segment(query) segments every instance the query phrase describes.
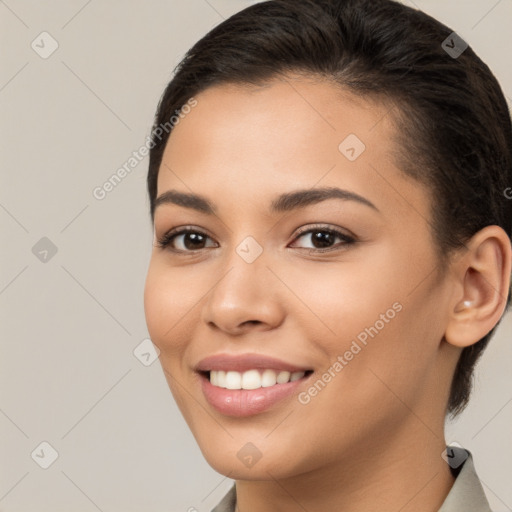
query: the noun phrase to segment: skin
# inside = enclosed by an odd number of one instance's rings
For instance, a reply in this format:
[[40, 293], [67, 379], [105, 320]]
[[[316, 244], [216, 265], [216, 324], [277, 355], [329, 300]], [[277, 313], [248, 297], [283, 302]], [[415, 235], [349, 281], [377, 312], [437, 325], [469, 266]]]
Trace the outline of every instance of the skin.
[[[158, 178], [158, 195], [171, 189], [204, 195], [217, 207], [217, 215], [207, 215], [182, 206], [163, 203], [155, 212], [155, 241], [143, 296], [149, 336], [160, 350], [160, 362], [174, 397], [208, 463], [217, 471], [236, 480], [238, 510], [256, 512], [309, 510], [432, 512], [440, 507], [455, 480], [441, 455], [445, 448], [444, 419], [451, 379], [462, 348], [476, 342], [495, 325], [503, 313], [510, 275], [511, 245], [503, 229], [490, 225], [475, 235], [442, 273], [431, 233], [430, 196], [425, 187], [405, 176], [392, 160], [395, 132], [387, 105], [354, 96], [329, 83], [290, 76], [258, 87], [223, 85], [207, 89], [196, 97], [198, 104], [174, 129], [165, 150]], [[403, 307], [323, 389], [304, 406], [295, 395], [261, 414], [240, 418], [220, 414], [205, 401], [194, 366], [204, 357], [219, 353], [268, 355], [315, 370], [313, 382], [350, 348], [352, 341], [397, 302]], [[269, 204], [281, 192], [326, 186], [351, 190], [372, 202], [379, 211], [354, 201], [331, 199], [287, 213], [270, 213]], [[209, 236], [204, 248], [181, 255], [156, 246], [156, 240], [172, 228], [190, 225]], [[338, 238], [331, 243], [339, 249], [316, 254], [311, 234], [297, 235], [298, 229], [318, 223], [355, 236], [357, 243], [343, 246]], [[337, 147], [350, 134], [355, 134], [367, 147], [355, 161], [349, 161]], [[236, 247], [249, 235], [264, 249], [261, 255], [250, 265], [236, 253]], [[236, 453], [250, 441], [263, 455], [253, 467], [246, 467]], [[186, 251], [181, 235], [174, 245]], [[311, 383], [298, 389], [306, 392]]]

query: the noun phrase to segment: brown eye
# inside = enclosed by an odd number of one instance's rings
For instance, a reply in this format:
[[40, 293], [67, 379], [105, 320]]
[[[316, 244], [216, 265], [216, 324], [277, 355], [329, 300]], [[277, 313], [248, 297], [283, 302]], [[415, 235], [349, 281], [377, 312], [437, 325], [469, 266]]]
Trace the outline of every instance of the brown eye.
[[[198, 249], [203, 248], [206, 240], [206, 237], [199, 233], [193, 233], [189, 232], [179, 236], [183, 236], [182, 243], [185, 248], [189, 250], [194, 250]], [[176, 239], [176, 236], [173, 238]]]
[[311, 238], [313, 245], [317, 248], [323, 248], [331, 246], [334, 242], [337, 236], [331, 232], [325, 231], [315, 231], [311, 232], [312, 238]]
[[205, 244], [208, 239], [212, 239], [207, 235], [197, 230], [188, 228], [176, 231], [172, 231], [165, 234], [156, 242], [160, 248], [166, 248], [173, 251], [180, 252], [192, 252], [206, 248]]
[[[310, 240], [311, 246], [301, 247], [307, 249], [316, 250], [320, 252], [339, 248], [337, 247], [349, 245], [355, 242], [354, 238], [339, 231], [331, 228], [320, 226], [300, 233], [296, 240], [303, 238]], [[334, 246], [336, 240], [340, 240], [341, 242]]]

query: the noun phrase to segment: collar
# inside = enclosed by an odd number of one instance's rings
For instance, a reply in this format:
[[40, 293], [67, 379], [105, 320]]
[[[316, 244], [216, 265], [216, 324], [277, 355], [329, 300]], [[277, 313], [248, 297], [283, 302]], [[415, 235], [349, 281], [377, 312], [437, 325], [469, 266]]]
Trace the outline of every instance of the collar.
[[[461, 511], [474, 512], [492, 512], [475, 469], [471, 452], [461, 447], [453, 446], [447, 446], [446, 453], [449, 462], [456, 479], [444, 502], [438, 512], [457, 512]], [[450, 462], [450, 458], [454, 461], [455, 465], [457, 460], [464, 460], [463, 464], [455, 469]]]

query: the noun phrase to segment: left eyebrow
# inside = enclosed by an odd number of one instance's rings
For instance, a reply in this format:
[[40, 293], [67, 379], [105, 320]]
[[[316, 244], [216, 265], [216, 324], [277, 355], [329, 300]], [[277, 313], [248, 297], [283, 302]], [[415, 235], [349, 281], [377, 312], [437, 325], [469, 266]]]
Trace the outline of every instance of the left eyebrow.
[[[293, 191], [281, 194], [270, 203], [270, 211], [273, 213], [286, 212], [305, 207], [330, 199], [339, 199], [347, 201], [354, 201], [367, 206], [378, 212], [378, 208], [370, 201], [362, 196], [353, 192], [335, 187], [323, 187], [325, 188], [305, 189]], [[217, 210], [216, 206], [208, 199], [204, 196], [192, 193], [186, 193], [173, 190], [169, 190], [160, 195], [155, 201], [154, 209], [163, 204], [173, 204], [198, 211], [205, 214], [210, 215], [216, 214]]]
[[347, 201], [354, 201], [367, 206], [379, 212], [377, 207], [370, 201], [362, 196], [353, 192], [335, 187], [326, 187], [322, 188], [308, 189], [294, 191], [282, 194], [275, 199], [271, 204], [271, 212], [284, 212], [305, 207], [309, 205], [314, 204], [330, 199], [339, 199]]

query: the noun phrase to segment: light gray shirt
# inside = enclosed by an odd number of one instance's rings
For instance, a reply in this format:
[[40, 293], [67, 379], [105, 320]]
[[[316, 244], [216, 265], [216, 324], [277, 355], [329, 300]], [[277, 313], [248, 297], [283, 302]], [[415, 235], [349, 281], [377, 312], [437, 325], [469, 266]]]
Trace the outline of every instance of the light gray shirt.
[[[492, 512], [475, 469], [471, 453], [467, 450], [454, 446], [447, 446], [447, 452], [448, 462], [465, 459], [462, 464], [455, 468], [455, 464], [450, 464], [453, 473], [456, 477], [455, 482], [438, 512]], [[236, 512], [236, 495], [235, 484], [211, 512]]]

